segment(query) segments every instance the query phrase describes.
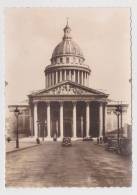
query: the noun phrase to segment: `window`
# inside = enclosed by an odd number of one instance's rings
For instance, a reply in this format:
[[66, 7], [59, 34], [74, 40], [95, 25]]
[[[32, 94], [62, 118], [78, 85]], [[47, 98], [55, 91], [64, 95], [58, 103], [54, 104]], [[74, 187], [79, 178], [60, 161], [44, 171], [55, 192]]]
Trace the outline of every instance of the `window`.
[[66, 63], [69, 63], [69, 58], [67, 56], [66, 61]]
[[63, 63], [63, 59], [61, 57], [60, 59], [60, 63]]

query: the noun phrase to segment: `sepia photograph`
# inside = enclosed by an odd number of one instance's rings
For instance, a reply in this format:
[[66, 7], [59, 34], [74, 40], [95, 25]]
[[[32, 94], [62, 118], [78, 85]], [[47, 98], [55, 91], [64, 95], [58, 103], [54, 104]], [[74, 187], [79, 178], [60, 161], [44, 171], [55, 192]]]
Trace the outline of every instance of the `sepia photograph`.
[[132, 76], [132, 53], [131, 49], [132, 39], [132, 20], [131, 9], [128, 7], [84, 7], [71, 8], [59, 7], [53, 8], [41, 7], [6, 7], [4, 11], [5, 73], [5, 186], [7, 188], [16, 188], [20, 187], [25, 188], [31, 187], [35, 188], [62, 187], [86, 187], [90, 188], [99, 187], [132, 187], [132, 110], [131, 102], [132, 98], [131, 94]]

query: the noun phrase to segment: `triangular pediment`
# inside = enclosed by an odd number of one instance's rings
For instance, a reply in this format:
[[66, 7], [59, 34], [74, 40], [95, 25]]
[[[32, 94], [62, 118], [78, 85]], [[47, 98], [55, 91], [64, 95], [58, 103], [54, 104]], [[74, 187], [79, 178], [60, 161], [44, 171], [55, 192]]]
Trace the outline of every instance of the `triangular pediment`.
[[86, 90], [81, 88], [82, 87], [77, 87], [69, 83], [64, 83], [66, 84], [61, 85], [49, 90], [48, 91], [49, 94], [58, 95], [81, 95], [86, 94], [90, 94], [92, 93]]
[[46, 89], [36, 92], [33, 94], [32, 95], [44, 96], [45, 95], [108, 95], [106, 94], [105, 94], [99, 91], [83, 86], [80, 85], [72, 82], [70, 81], [65, 81], [67, 82], [60, 83], [50, 88]]

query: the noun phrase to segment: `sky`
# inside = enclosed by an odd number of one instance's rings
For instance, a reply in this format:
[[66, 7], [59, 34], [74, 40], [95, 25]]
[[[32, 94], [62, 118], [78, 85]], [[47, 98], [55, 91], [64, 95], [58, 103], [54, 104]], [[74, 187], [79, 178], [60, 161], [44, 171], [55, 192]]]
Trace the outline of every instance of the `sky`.
[[6, 90], [6, 99], [8, 104], [12, 104], [27, 99], [27, 95], [33, 91], [45, 88], [45, 81], [44, 70], [46, 66], [50, 64], [50, 59], [55, 46], [62, 40], [63, 34], [63, 29], [66, 24], [66, 18], [69, 17], [69, 24], [71, 28], [71, 34], [73, 39], [80, 47], [83, 52], [85, 59], [85, 63], [91, 68], [90, 85], [91, 88], [101, 90], [111, 95], [108, 97], [113, 100], [117, 100], [130, 103], [131, 89], [131, 85], [129, 81], [131, 77], [130, 40], [130, 12], [129, 8], [6, 8], [5, 11], [5, 78], [8, 83]]

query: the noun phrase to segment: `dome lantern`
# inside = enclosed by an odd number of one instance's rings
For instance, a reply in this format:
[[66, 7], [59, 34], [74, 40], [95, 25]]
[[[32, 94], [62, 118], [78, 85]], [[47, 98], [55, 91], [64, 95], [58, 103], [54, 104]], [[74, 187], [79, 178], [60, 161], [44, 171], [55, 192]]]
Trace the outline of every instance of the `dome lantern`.
[[71, 31], [71, 29], [68, 24], [68, 17], [67, 19], [67, 23], [64, 29], [63, 28], [64, 32], [64, 35], [63, 40], [67, 39], [71, 39], [70, 33]]

